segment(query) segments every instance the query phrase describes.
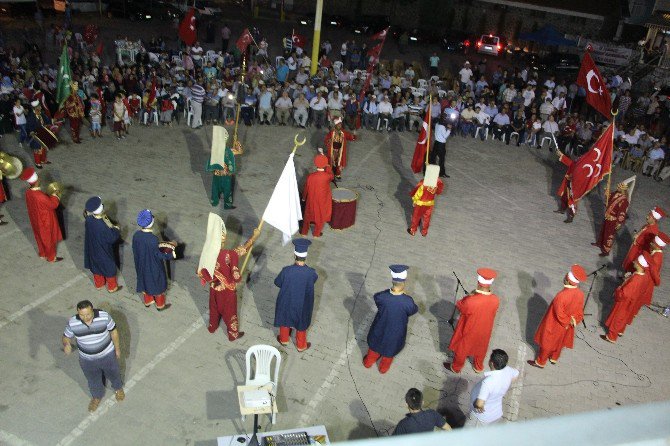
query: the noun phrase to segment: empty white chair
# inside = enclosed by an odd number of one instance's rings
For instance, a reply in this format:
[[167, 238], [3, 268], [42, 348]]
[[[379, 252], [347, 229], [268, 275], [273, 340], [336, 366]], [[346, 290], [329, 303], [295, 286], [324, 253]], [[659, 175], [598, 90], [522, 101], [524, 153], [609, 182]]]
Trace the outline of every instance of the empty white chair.
[[419, 95], [423, 97], [427, 96], [426, 95], [426, 89], [424, 88], [418, 87], [420, 88], [416, 88], [412, 93], [414, 95]]
[[436, 83], [440, 80], [439, 76], [431, 76], [430, 79], [431, 81]]
[[544, 148], [544, 144], [546, 140], [547, 141], [549, 142], [549, 147], [551, 147], [552, 142], [552, 138], [548, 136], [544, 136], [541, 140], [540, 147], [543, 148]]
[[417, 86], [420, 88], [426, 89], [428, 86], [428, 81], [424, 79], [419, 79], [417, 82]]
[[438, 94], [439, 98], [443, 98], [446, 97], [447, 93], [445, 90], [438, 90]]
[[[273, 389], [269, 392], [274, 395], [272, 399], [276, 398], [278, 386], [278, 379], [281, 362], [281, 357], [280, 353], [275, 347], [267, 345], [254, 345], [247, 350], [245, 359], [246, 371], [245, 385], [258, 386], [263, 386], [267, 384], [272, 384]], [[272, 424], [276, 424], [276, 413], [272, 412]], [[254, 368], [252, 374], [251, 362], [252, 356], [255, 360]], [[272, 373], [272, 366], [273, 358], [275, 361], [274, 373]], [[243, 415], [242, 420], [246, 419]]]
[[488, 137], [489, 131], [488, 127], [477, 127], [475, 134], [475, 138], [479, 137], [479, 131], [482, 130], [483, 130], [484, 134], [484, 139], [485, 141]]
[[285, 58], [282, 56], [277, 56], [275, 60], [275, 66], [279, 66], [280, 61], [285, 61]]
[[512, 132], [511, 132], [509, 137], [510, 139], [510, 144], [511, 142], [512, 138], [515, 134], [517, 138], [517, 140], [518, 140], [520, 136], [518, 132], [514, 131]]

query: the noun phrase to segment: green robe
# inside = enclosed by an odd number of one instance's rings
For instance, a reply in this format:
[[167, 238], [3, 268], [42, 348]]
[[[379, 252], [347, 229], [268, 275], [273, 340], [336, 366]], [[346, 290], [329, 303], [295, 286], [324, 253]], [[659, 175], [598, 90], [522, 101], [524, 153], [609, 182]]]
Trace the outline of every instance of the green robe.
[[221, 194], [223, 193], [224, 209], [233, 209], [233, 190], [234, 184], [233, 179], [236, 172], [235, 158], [232, 152], [231, 148], [227, 147], [225, 151], [224, 159], [225, 167], [218, 164], [212, 164], [207, 163], [206, 170], [213, 172], [211, 198], [211, 202], [212, 206], [218, 206]]

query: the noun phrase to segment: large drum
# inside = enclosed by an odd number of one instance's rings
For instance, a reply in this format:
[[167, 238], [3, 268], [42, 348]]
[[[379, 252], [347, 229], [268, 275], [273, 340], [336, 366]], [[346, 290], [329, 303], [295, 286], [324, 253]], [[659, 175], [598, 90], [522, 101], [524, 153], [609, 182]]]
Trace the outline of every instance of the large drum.
[[50, 150], [54, 148], [59, 141], [56, 135], [51, 130], [43, 126], [36, 129], [33, 136], [34, 140], [38, 142], [43, 147], [45, 147]]
[[351, 190], [344, 188], [337, 188], [332, 191], [332, 212], [330, 224], [332, 229], [347, 229], [355, 224], [358, 194]]

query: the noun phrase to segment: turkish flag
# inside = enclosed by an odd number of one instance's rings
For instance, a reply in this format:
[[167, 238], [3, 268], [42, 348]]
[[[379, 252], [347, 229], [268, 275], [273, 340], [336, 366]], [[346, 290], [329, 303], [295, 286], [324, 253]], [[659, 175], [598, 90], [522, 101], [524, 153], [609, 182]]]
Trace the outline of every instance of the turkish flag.
[[293, 46], [296, 47], [304, 48], [306, 44], [307, 40], [306, 37], [300, 34], [292, 33], [292, 38]]
[[184, 18], [180, 24], [178, 32], [179, 38], [187, 45], [192, 45], [196, 42], [197, 38], [196, 24], [196, 20], [194, 16], [195, 12], [195, 8], [191, 8], [186, 14]]
[[614, 124], [612, 122], [590, 149], [569, 167], [572, 171], [571, 186], [572, 197], [575, 203], [592, 189], [603, 179], [605, 175], [610, 174], [612, 161], [613, 143]]
[[245, 53], [247, 49], [248, 46], [253, 42], [253, 38], [251, 34], [248, 29], [249, 28], [245, 28], [242, 34], [238, 39], [236, 43], [236, 47], [238, 48], [241, 53]]
[[586, 101], [599, 112], [604, 115], [607, 119], [611, 119], [611, 97], [603, 78], [593, 60], [588, 52], [585, 52], [577, 79], [577, 84], [586, 90]]
[[[424, 119], [416, 145], [411, 165], [412, 171], [415, 173], [421, 172], [423, 168], [426, 161], [426, 155], [430, 142], [428, 136], [429, 123]], [[430, 117], [430, 112], [427, 112], [426, 116]]]
[[382, 42], [373, 47], [369, 50], [368, 49], [367, 55], [372, 57], [376, 59], [378, 58], [381, 52], [383, 46], [383, 42]]
[[384, 40], [386, 37], [388, 30], [388, 28], [385, 28], [372, 36], [371, 39], [374, 40]]

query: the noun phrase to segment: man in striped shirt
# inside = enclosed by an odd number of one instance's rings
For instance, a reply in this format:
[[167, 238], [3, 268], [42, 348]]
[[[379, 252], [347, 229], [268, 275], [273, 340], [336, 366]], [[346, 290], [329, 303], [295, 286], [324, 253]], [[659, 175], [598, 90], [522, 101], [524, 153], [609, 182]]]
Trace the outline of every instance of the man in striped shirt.
[[65, 354], [69, 355], [72, 351], [71, 339], [76, 339], [79, 352], [79, 361], [83, 372], [86, 377], [92, 398], [88, 407], [89, 412], [94, 412], [100, 403], [105, 391], [103, 378], [109, 380], [115, 391], [116, 400], [121, 401], [125, 398], [120, 375], [118, 361], [120, 357], [120, 345], [118, 332], [114, 321], [107, 312], [93, 308], [92, 303], [86, 299], [77, 303], [77, 315], [70, 318], [64, 332], [62, 339]]
[[205, 90], [199, 81], [193, 84], [191, 88], [191, 96], [190, 101], [193, 114], [191, 123], [191, 127], [195, 129], [202, 127], [202, 105], [206, 94]]

